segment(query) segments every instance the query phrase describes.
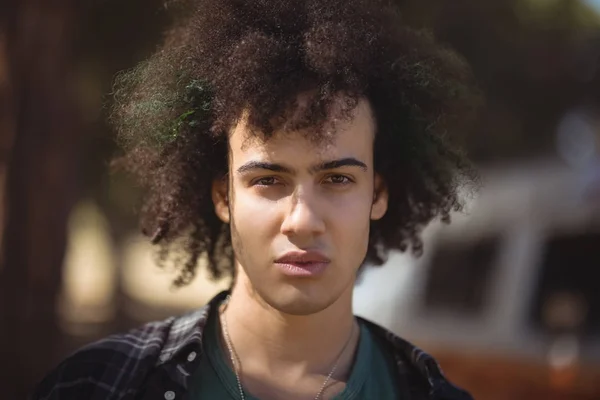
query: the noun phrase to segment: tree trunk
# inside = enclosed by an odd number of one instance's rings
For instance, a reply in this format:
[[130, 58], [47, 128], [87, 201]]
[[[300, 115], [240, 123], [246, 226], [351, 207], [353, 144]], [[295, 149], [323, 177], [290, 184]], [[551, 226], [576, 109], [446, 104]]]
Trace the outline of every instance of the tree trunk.
[[66, 223], [76, 192], [78, 123], [71, 86], [71, 44], [76, 3], [72, 0], [5, 0], [2, 11], [4, 21], [0, 35], [3, 40], [5, 52], [4, 70], [9, 82], [2, 86], [0, 120], [3, 137], [1, 141], [5, 170], [3, 235], [0, 270], [0, 350], [2, 357], [0, 376], [1, 398], [24, 399], [35, 381], [55, 362], [61, 348], [60, 337], [55, 310], [56, 299], [60, 289], [62, 264], [66, 245]]

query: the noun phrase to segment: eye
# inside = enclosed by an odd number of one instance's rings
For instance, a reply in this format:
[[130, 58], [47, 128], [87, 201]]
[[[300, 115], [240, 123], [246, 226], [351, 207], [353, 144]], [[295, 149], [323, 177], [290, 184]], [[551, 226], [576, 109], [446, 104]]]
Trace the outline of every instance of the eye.
[[330, 183], [336, 185], [345, 185], [353, 182], [354, 181], [350, 178], [344, 175], [330, 175], [325, 179], [326, 183]]
[[274, 185], [278, 183], [277, 179], [274, 177], [262, 177], [253, 181], [253, 185], [264, 186], [270, 186]]

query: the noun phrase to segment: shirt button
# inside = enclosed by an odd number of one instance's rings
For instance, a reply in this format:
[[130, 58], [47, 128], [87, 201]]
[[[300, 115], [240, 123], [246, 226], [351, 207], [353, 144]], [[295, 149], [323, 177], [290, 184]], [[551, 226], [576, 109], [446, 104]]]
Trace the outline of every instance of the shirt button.
[[165, 391], [164, 398], [167, 400], [174, 400], [176, 396], [174, 392], [172, 391], [167, 391], [166, 393]]
[[190, 363], [191, 362], [195, 359], [197, 355], [196, 352], [192, 352], [188, 355], [187, 359]]

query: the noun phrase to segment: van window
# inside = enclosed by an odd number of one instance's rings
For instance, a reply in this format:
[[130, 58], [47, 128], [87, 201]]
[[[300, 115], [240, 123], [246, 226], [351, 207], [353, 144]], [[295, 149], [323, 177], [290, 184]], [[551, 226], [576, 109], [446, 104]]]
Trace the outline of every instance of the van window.
[[489, 280], [497, 257], [500, 237], [497, 236], [479, 238], [469, 242], [441, 242], [434, 251], [428, 270], [428, 274], [425, 289], [424, 305], [428, 309], [444, 310], [470, 314], [477, 314], [482, 311]]
[[542, 259], [539, 282], [534, 294], [534, 300], [532, 304], [532, 320], [537, 327], [546, 331], [568, 331], [586, 334], [600, 334], [600, 232], [587, 232], [578, 234], [563, 234], [550, 237], [546, 244]]

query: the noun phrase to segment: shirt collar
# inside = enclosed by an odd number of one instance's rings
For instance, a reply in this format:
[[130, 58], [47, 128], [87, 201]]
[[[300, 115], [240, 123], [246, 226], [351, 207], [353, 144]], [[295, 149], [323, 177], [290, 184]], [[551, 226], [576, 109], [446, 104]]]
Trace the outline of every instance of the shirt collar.
[[[440, 367], [433, 357], [417, 347], [387, 330], [371, 322], [364, 320], [373, 330], [377, 334], [391, 345], [397, 359], [407, 364], [408, 369], [417, 372], [416, 377], [427, 385], [430, 400], [472, 400], [471, 396], [463, 390], [455, 386], [446, 379]], [[157, 365], [165, 364], [188, 357], [194, 351], [199, 357], [202, 353], [202, 339], [209, 313], [214, 309], [229, 295], [229, 291], [222, 291], [213, 298], [209, 303], [197, 310], [177, 318], [172, 318], [171, 325], [165, 344], [161, 351]]]
[[382, 327], [367, 320], [362, 320], [372, 328], [375, 333], [384, 338], [386, 342], [392, 346], [396, 358], [400, 364], [406, 364], [409, 370], [415, 371], [417, 374], [409, 374], [414, 378], [422, 380], [425, 384], [429, 393], [429, 398], [433, 400], [473, 400], [469, 393], [451, 383], [445, 376], [437, 361], [430, 355], [416, 346]]
[[157, 365], [161, 365], [180, 358], [179, 356], [183, 354], [187, 357], [191, 351], [202, 353], [202, 339], [209, 313], [221, 303], [226, 298], [229, 293], [228, 291], [223, 291], [218, 294], [206, 305], [194, 311], [177, 318], [173, 318], [165, 344], [160, 353]]

